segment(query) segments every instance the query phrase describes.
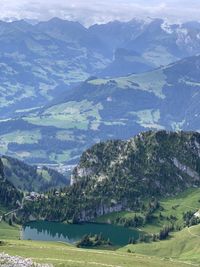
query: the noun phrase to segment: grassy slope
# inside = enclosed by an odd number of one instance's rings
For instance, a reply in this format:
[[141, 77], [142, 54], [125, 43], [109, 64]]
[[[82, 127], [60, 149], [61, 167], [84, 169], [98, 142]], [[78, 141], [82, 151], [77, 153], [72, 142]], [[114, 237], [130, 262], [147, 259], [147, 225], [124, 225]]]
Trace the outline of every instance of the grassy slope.
[[[80, 266], [89, 266], [93, 267], [97, 266], [120, 267], [162, 267], [169, 266], [182, 267], [191, 265], [200, 266], [200, 248], [199, 244], [200, 240], [200, 225], [183, 229], [181, 232], [173, 233], [170, 239], [166, 241], [156, 242], [148, 244], [143, 243], [134, 245], [129, 245], [117, 251], [85, 250], [76, 248], [70, 245], [53, 242], [46, 242], [24, 241], [19, 241], [19, 228], [14, 226], [9, 226], [2, 222], [0, 225], [0, 239], [6, 239], [6, 245], [0, 247], [0, 251], [3, 251], [11, 255], [17, 255], [25, 257], [30, 257], [37, 262], [47, 262], [52, 263], [56, 266], [76, 267]], [[162, 205], [165, 209], [162, 213], [168, 216], [173, 212], [176, 213], [177, 218], [181, 218], [183, 212], [187, 210], [195, 210], [199, 207], [200, 189], [192, 189], [179, 196], [162, 201]], [[159, 225], [156, 226], [148, 225], [143, 229], [155, 231], [159, 229]], [[131, 213], [124, 212], [123, 216], [131, 216]], [[134, 253], [126, 253], [129, 248]], [[115, 217], [117, 214], [112, 214], [109, 218]], [[176, 205], [176, 210], [171, 208]]]
[[[86, 266], [97, 267], [95, 266], [114, 267], [168, 267], [170, 263], [170, 265], [176, 267], [186, 267], [187, 264], [173, 260], [175, 261], [169, 263], [169, 259], [165, 259], [160, 257], [156, 257], [152, 254], [147, 252], [148, 256], [134, 253], [134, 254], [127, 253], [127, 248], [124, 249], [124, 251], [111, 251], [79, 249], [67, 244], [56, 242], [27, 241], [19, 240], [19, 228], [13, 226], [11, 227], [4, 223], [0, 223], [0, 239], [5, 240], [5, 244], [2, 246], [0, 246], [0, 252], [4, 252], [14, 256], [16, 255], [21, 256], [27, 258], [31, 258], [37, 262], [51, 263], [55, 266], [76, 267]], [[143, 250], [139, 253], [143, 254]]]
[[[5, 221], [0, 221], [0, 240], [3, 239], [19, 239], [20, 237], [20, 230], [19, 232], [20, 227], [15, 225], [11, 226], [4, 222]], [[4, 206], [0, 203], [0, 216], [1, 216], [6, 213], [10, 211]]]
[[101, 104], [100, 103], [95, 105], [91, 102], [86, 100], [79, 102], [74, 101], [56, 105], [47, 109], [43, 114], [39, 116], [37, 115], [33, 115], [33, 117], [28, 117], [24, 119], [31, 123], [36, 125], [47, 126], [52, 126], [56, 127], [60, 129], [67, 129], [74, 128], [86, 130], [88, 129], [90, 120], [89, 121], [89, 117], [93, 117], [95, 119], [96, 123], [100, 122], [101, 118], [99, 111], [103, 108]]
[[8, 239], [6, 240], [12, 239], [16, 239], [16, 240], [20, 238], [20, 235], [19, 226], [10, 226], [6, 223], [4, 222], [0, 222], [0, 239]]
[[55, 266], [76, 267], [82, 266], [93, 267], [134, 267], [168, 267], [169, 265], [173, 267], [183, 267], [187, 266], [186, 264], [174, 261], [174, 262], [165, 259], [161, 259], [153, 256], [147, 256], [135, 254], [129, 254], [125, 252], [117, 251], [116, 252], [112, 251], [88, 250], [78, 249], [74, 247], [67, 245], [59, 243], [40, 242], [26, 241], [8, 241], [4, 246], [0, 247], [1, 250], [11, 255], [17, 255], [30, 258], [37, 262], [42, 262], [51, 263]]
[[[184, 212], [188, 211], [192, 211], [195, 213], [199, 208], [200, 210], [200, 188], [195, 188], [197, 189], [191, 189], [186, 191], [178, 196], [165, 199], [161, 201], [161, 205], [164, 209], [163, 211], [157, 211], [153, 214], [155, 218], [150, 224], [147, 224], [143, 227], [139, 227], [144, 231], [154, 233], [159, 232], [159, 231], [163, 226], [164, 225], [168, 225], [169, 221], [165, 218], [171, 216], [169, 215], [176, 216], [177, 220], [176, 219], [175, 224], [179, 225], [183, 225], [183, 222], [182, 217]], [[107, 215], [99, 217], [96, 221], [100, 223], [102, 223], [113, 222], [120, 214], [120, 218], [121, 217], [129, 218], [134, 217], [135, 213], [133, 212], [122, 212], [120, 213], [114, 213]], [[164, 218], [161, 221], [159, 217], [160, 212], [161, 212]], [[137, 215], [141, 215], [143, 214], [139, 214]]]
[[182, 231], [172, 234], [170, 239], [166, 241], [156, 242], [147, 244], [143, 244], [129, 245], [121, 249], [123, 251], [129, 249], [135, 253], [137, 253], [152, 256], [150, 255], [155, 255], [159, 257], [178, 259], [182, 261], [186, 261], [196, 263], [197, 265], [195, 266], [200, 266], [200, 225], [199, 225], [188, 228], [184, 228]]
[[[190, 262], [200, 263], [200, 248], [199, 246], [200, 236], [195, 236], [200, 233], [200, 226], [193, 227], [188, 230], [187, 228], [182, 231], [174, 234], [177, 239], [173, 238], [167, 241], [153, 243], [151, 244], [146, 244], [130, 245], [117, 251], [87, 250], [79, 249], [67, 244], [57, 242], [23, 241], [19, 240], [19, 228], [9, 226], [4, 223], [0, 223], [0, 239], [5, 240], [5, 244], [0, 247], [0, 251], [12, 255], [16, 255], [32, 259], [37, 262], [51, 263], [55, 266], [64, 266], [68, 267], [89, 266], [94, 267], [98, 266], [117, 267], [168, 267], [169, 265], [173, 267], [183, 267], [187, 266], [186, 261]], [[132, 250], [135, 253], [127, 253], [128, 248]]]

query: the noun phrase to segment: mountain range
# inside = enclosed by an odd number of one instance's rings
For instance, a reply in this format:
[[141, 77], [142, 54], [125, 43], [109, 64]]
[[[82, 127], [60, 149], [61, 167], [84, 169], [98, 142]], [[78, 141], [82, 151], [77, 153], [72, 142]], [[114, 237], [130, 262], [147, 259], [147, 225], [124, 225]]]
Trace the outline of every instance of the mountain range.
[[122, 22], [116, 21], [101, 25], [94, 25], [87, 29], [79, 23], [54, 18], [48, 21], [31, 24], [26, 20], [10, 22], [0, 22], [0, 68], [1, 72], [0, 79], [1, 84], [0, 91], [0, 118], [7, 118], [11, 116], [18, 116], [27, 112], [45, 105], [59, 95], [91, 76], [106, 77], [114, 77], [152, 70], [162, 65], [166, 65], [177, 60], [200, 53], [200, 46], [199, 42], [200, 34], [200, 25], [198, 22], [170, 25], [163, 20], [159, 19], [155, 19], [147, 21], [133, 20], [129, 22]]
[[33, 111], [23, 116], [13, 119], [9, 119], [1, 121], [0, 136], [0, 145], [2, 153], [15, 157], [21, 158], [30, 163], [57, 163], [61, 162], [71, 164], [77, 163], [79, 157], [85, 149], [98, 142], [109, 139], [128, 139], [133, 135], [145, 130], [154, 129], [161, 130], [163, 129], [176, 131], [179, 130], [190, 130], [199, 131], [199, 118], [200, 110], [199, 106], [200, 96], [200, 78], [199, 74], [200, 62], [200, 56], [194, 56], [179, 61], [156, 69], [152, 71], [109, 79], [103, 79], [91, 78], [72, 89], [67, 91], [46, 106], [37, 111]]
[[[74, 265], [111, 266], [175, 266], [198, 265], [200, 261], [199, 255], [200, 189], [200, 51], [200, 22], [190, 22], [179, 24], [170, 24], [162, 19], [134, 20], [127, 22], [114, 21], [106, 24], [97, 24], [87, 28], [79, 23], [54, 18], [44, 22], [24, 20], [9, 22], [0, 22], [0, 245], [1, 250], [9, 254], [0, 253], [0, 261], [4, 264], [10, 259], [16, 264], [17, 258], [8, 255], [18, 255], [32, 259], [38, 262], [48, 262], [46, 266]], [[124, 245], [130, 243], [125, 248], [119, 248], [110, 238], [112, 234], [120, 239], [127, 235]], [[74, 243], [85, 230], [78, 231], [84, 222], [88, 222], [86, 231], [80, 242]], [[17, 264], [29, 264], [29, 260], [22, 259]], [[105, 237], [97, 232], [105, 228]], [[53, 238], [56, 242], [43, 242]], [[62, 242], [74, 242], [67, 246]], [[57, 171], [66, 172], [66, 177]], [[75, 248], [81, 246], [90, 250]], [[122, 231], [122, 235], [118, 237], [118, 231]], [[25, 230], [31, 235], [26, 237]], [[92, 229], [98, 226], [94, 233]], [[74, 236], [72, 240], [69, 234]]]

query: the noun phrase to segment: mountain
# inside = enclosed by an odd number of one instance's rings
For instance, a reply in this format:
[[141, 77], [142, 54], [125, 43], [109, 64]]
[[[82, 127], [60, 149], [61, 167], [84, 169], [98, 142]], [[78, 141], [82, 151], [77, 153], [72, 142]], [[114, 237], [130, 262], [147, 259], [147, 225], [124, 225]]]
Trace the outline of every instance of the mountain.
[[145, 72], [188, 56], [192, 56], [200, 53], [200, 47], [199, 43], [200, 29], [198, 22], [193, 22], [177, 25], [171, 25], [162, 20], [157, 19], [147, 21], [133, 20], [129, 22], [119, 22], [117, 21], [101, 25], [95, 25], [87, 29], [79, 23], [54, 18], [46, 22], [30, 23], [25, 20], [10, 22], [12, 23], [0, 22], [0, 68], [1, 72], [0, 79], [1, 84], [0, 89], [0, 99], [1, 103], [0, 112], [0, 118], [5, 119], [12, 117], [18, 117], [38, 109], [47, 104], [60, 94], [62, 98], [62, 94], [88, 78], [92, 76], [105, 77], [124, 76], [129, 74]]
[[24, 112], [28, 112], [30, 109], [38, 107], [45, 104], [56, 95], [60, 94], [67, 89], [70, 85], [75, 84], [86, 79], [94, 72], [99, 69], [103, 68], [108, 60], [103, 54], [99, 52], [100, 41], [96, 37], [91, 34], [80, 24], [57, 19], [53, 19], [47, 22], [42, 22], [35, 25], [31, 25], [25, 21], [18, 21], [10, 23], [0, 22], [0, 44], [1, 51], [0, 55], [1, 65], [0, 64], [1, 72], [0, 79], [1, 83], [0, 94], [0, 99], [2, 104], [0, 108], [0, 116], [4, 118], [14, 114], [17, 115]]
[[200, 56], [187, 58], [182, 60], [146, 73], [138, 74], [134, 74], [127, 76], [109, 79], [98, 79], [92, 78], [88, 80], [54, 100], [55, 101], [37, 112], [33, 112], [26, 116], [14, 119], [1, 121], [0, 126], [0, 145], [2, 153], [14, 157], [22, 159], [30, 163], [55, 163], [76, 164], [80, 155], [86, 149], [96, 143], [110, 139], [128, 139], [133, 135], [149, 129], [163, 129], [175, 131], [180, 130], [189, 130], [200, 131], [199, 127], [200, 77], [199, 73], [200, 61]]
[[169, 196], [174, 196], [188, 188], [196, 187], [200, 187], [200, 134], [193, 132], [181, 132], [151, 131], [142, 133], [127, 141], [108, 141], [104, 143], [100, 143], [96, 145], [84, 152], [77, 167], [74, 169], [72, 182], [73, 186], [60, 189], [59, 196], [51, 192], [45, 202], [29, 203], [25, 206], [26, 216], [32, 215], [36, 218], [40, 218], [56, 221], [62, 221], [71, 219], [79, 221], [89, 221], [101, 215], [108, 214], [114, 211], [137, 211], [144, 210], [148, 200], [159, 199]]
[[131, 21], [122, 23], [118, 21], [111, 22], [103, 25], [95, 25], [90, 28], [90, 31], [101, 39], [110, 44], [110, 50], [115, 50], [118, 48], [125, 48], [123, 49], [134, 51], [140, 54], [141, 59], [150, 65], [157, 67], [168, 64], [182, 58], [191, 56], [199, 53], [200, 46], [199, 41], [200, 22], [191, 22], [180, 24], [171, 24], [164, 20], [160, 19], [138, 20], [135, 19]]
[[32, 166], [28, 165], [23, 162], [16, 159], [10, 157], [2, 156], [1, 159], [1, 166], [4, 172], [3, 175], [4, 179], [18, 190], [32, 192], [32, 191], [37, 192], [45, 191], [53, 188], [65, 186], [69, 184], [69, 180], [65, 177], [59, 173], [51, 169], [45, 167], [37, 168], [36, 166]]
[[125, 76], [129, 74], [146, 72], [152, 70], [153, 66], [151, 63], [142, 58], [141, 54], [138, 53], [134, 51], [125, 49], [124, 48], [118, 49], [116, 49], [113, 61], [111, 64], [99, 73], [98, 74], [99, 77], [112, 77]]

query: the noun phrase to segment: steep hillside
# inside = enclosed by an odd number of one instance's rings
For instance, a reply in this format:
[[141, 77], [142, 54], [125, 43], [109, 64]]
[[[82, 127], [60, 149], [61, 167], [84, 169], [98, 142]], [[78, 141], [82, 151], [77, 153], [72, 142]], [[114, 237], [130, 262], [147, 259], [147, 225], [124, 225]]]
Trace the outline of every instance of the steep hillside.
[[85, 149], [98, 142], [110, 139], [127, 139], [140, 132], [151, 129], [180, 130], [190, 130], [199, 131], [199, 118], [200, 110], [199, 106], [200, 98], [200, 77], [199, 72], [200, 60], [200, 56], [195, 56], [146, 73], [110, 79], [97, 79], [93, 78], [89, 79], [79, 86], [67, 92], [55, 100], [53, 104], [47, 106], [38, 112], [32, 112], [27, 116], [17, 119], [1, 121], [0, 134], [0, 146], [4, 154], [10, 153], [9, 155], [34, 163], [47, 162], [53, 163], [60, 162], [77, 163], [78, 158]]
[[40, 169], [36, 169], [38, 168], [33, 166], [28, 165], [23, 162], [13, 158], [4, 156], [1, 159], [2, 165], [4, 169], [4, 176], [6, 180], [18, 189], [24, 191], [29, 191], [29, 192], [33, 191], [38, 192], [48, 190], [52, 188], [60, 187], [65, 186], [69, 184], [69, 180], [65, 177], [59, 173], [51, 169], [46, 168], [44, 167]]
[[17, 206], [17, 201], [21, 201], [22, 197], [22, 195], [9, 181], [5, 178], [3, 164], [0, 158], [0, 206], [2, 206], [8, 208], [13, 208]]
[[[115, 211], [130, 210], [137, 211], [144, 210], [144, 207], [149, 200], [156, 199], [166, 196], [173, 196], [183, 191], [188, 188], [200, 186], [200, 134], [192, 132], [180, 132], [176, 133], [163, 131], [155, 132], [150, 131], [141, 134], [127, 141], [109, 141], [104, 143], [100, 143], [83, 153], [79, 165], [75, 168], [73, 176], [73, 186], [61, 190], [58, 198], [55, 193], [51, 193], [45, 203], [36, 202], [36, 204], [28, 203], [24, 210], [27, 217], [30, 213], [37, 218], [44, 218], [50, 220], [64, 220], [68, 219], [77, 220], [90, 220], [98, 216]], [[57, 204], [62, 202], [62, 205]]]

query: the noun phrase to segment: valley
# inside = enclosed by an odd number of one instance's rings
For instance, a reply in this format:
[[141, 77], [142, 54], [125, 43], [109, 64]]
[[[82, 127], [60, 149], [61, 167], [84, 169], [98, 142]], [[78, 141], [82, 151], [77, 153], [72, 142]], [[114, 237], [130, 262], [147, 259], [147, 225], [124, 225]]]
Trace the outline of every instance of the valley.
[[[200, 31], [199, 24], [186, 23], [179, 25], [168, 25], [165, 21], [157, 19], [146, 22], [141, 20], [133, 20], [129, 22], [114, 22], [103, 25], [94, 25], [87, 29], [80, 24], [55, 18], [51, 20], [34, 25], [30, 25], [25, 20], [11, 23], [1, 23], [1, 30], [2, 50], [0, 58], [5, 66], [2, 82], [0, 116], [0, 147], [2, 154], [17, 158], [32, 164], [77, 164], [82, 153], [93, 144], [110, 139], [127, 139], [140, 132], [152, 129], [159, 130], [163, 129], [172, 131], [187, 130], [199, 131], [199, 55], [200, 48], [198, 38]], [[12, 41], [14, 33], [17, 37], [17, 42]], [[5, 46], [3, 42], [8, 42], [10, 46]], [[23, 43], [24, 50], [19, 47]], [[7, 29], [8, 36], [4, 35]]]
[[147, 73], [109, 79], [91, 79], [86, 81], [72, 90], [64, 93], [62, 99], [57, 99], [52, 105], [45, 107], [41, 110], [22, 117], [1, 122], [0, 137], [1, 143], [1, 149], [4, 154], [22, 159], [28, 163], [35, 164], [41, 163], [48, 164], [62, 164], [73, 165], [78, 163], [81, 153], [94, 144], [102, 141], [116, 139], [121, 139], [125, 140], [140, 132], [149, 130], [190, 131], [199, 131], [199, 74], [200, 56], [194, 56]]
[[[78, 21], [65, 11], [64, 3], [57, 18], [53, 16], [60, 3], [49, 2], [45, 12], [39, 1], [36, 6], [32, 0], [29, 16], [36, 11], [45, 13], [44, 19], [26, 19], [23, 14], [29, 1], [18, 12], [17, 18], [4, 18], [0, 23], [0, 266], [5, 267], [166, 267], [200, 266], [200, 89], [200, 21], [172, 20], [166, 18], [138, 17], [131, 20], [115, 20], [108, 22], [103, 15], [98, 22], [94, 9], [93, 19], [94, 24], [83, 22], [82, 14], [86, 13], [90, 20], [91, 10], [86, 7], [80, 12]], [[106, 6], [102, 1], [101, 5], [94, 5], [97, 13]], [[77, 10], [78, 6], [73, 3], [67, 11]], [[168, 8], [166, 3], [157, 10]], [[111, 18], [115, 14], [109, 9]]]

